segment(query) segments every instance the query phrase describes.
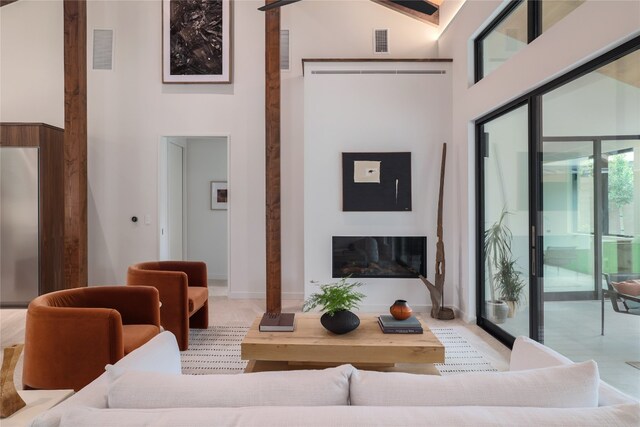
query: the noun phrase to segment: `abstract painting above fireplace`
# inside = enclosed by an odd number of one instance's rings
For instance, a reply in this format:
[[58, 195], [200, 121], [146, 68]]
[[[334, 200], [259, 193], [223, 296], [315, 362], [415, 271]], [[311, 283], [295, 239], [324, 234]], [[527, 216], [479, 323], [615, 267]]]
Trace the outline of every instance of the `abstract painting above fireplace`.
[[412, 211], [411, 186], [411, 152], [346, 153], [342, 154], [343, 203], [342, 207], [343, 211], [361, 212], [374, 211], [384, 212], [399, 211]]
[[420, 275], [426, 276], [426, 236], [332, 236], [332, 277], [336, 278], [350, 276], [354, 278], [416, 278]]

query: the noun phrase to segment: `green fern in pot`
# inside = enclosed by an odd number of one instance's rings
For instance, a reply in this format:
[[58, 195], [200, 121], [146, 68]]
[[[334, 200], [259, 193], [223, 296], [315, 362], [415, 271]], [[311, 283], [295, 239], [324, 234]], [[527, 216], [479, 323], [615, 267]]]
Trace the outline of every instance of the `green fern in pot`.
[[320, 292], [310, 295], [303, 305], [303, 311], [309, 311], [317, 307], [324, 313], [321, 318], [321, 324], [328, 330], [337, 334], [343, 334], [351, 331], [357, 328], [360, 324], [360, 320], [355, 314], [350, 311], [358, 308], [365, 295], [356, 290], [364, 284], [359, 282], [347, 283], [348, 276], [335, 283], [324, 284], [320, 285]]
[[494, 277], [497, 291], [500, 295], [501, 300], [505, 301], [509, 308], [508, 317], [514, 317], [516, 312], [516, 307], [522, 303], [522, 300], [525, 296], [525, 290], [526, 284], [522, 277], [522, 273], [517, 269], [516, 260], [510, 257], [502, 257], [498, 263], [498, 269]]

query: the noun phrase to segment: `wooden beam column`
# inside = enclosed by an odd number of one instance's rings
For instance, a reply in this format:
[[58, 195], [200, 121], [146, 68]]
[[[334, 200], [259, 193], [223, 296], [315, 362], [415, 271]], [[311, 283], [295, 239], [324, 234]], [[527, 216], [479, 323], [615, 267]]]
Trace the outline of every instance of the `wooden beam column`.
[[64, 89], [65, 95], [64, 164], [64, 261], [65, 269], [64, 274], [65, 288], [87, 286], [88, 279], [87, 258], [87, 111], [86, 26], [86, 0], [64, 0]]
[[[266, 174], [266, 311], [270, 313], [281, 313], [281, 213], [280, 156], [280, 9], [276, 8], [265, 12], [265, 61], [266, 89], [265, 96]], [[266, 0], [267, 5], [275, 0]]]

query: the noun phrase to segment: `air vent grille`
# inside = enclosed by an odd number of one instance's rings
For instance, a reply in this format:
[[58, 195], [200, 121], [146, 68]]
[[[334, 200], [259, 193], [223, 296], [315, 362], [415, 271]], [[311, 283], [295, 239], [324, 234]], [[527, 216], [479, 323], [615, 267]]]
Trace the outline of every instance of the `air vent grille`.
[[389, 50], [388, 29], [374, 29], [373, 39], [374, 47], [374, 53], [379, 54], [388, 54]]
[[280, 69], [286, 71], [290, 71], [290, 47], [289, 30], [280, 30]]
[[113, 66], [113, 30], [98, 29], [94, 29], [93, 34], [93, 70], [112, 70]]
[[310, 73], [316, 75], [329, 75], [352, 74], [364, 75], [368, 74], [387, 75], [419, 74], [422, 75], [442, 75], [446, 74], [446, 70], [315, 70]]

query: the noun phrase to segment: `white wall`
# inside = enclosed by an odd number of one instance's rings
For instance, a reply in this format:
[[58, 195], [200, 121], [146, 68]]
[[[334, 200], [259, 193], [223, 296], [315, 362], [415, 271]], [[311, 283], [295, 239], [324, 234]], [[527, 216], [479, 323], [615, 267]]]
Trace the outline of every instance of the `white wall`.
[[227, 181], [227, 137], [216, 137], [212, 138], [187, 138], [187, 195], [186, 199], [187, 207], [187, 259], [206, 262], [208, 279], [227, 279], [227, 244], [228, 220], [227, 210], [211, 210], [211, 181]]
[[41, 122], [64, 128], [64, 74], [63, 51], [63, 4], [61, 0], [42, 1], [23, 0], [0, 8], [0, 122]]
[[[115, 67], [113, 71], [89, 71], [89, 271], [91, 283], [121, 282], [129, 263], [158, 257], [158, 235], [156, 227], [158, 144], [162, 135], [229, 135], [229, 191], [232, 198], [229, 209], [230, 253], [229, 280], [231, 297], [263, 297], [265, 288], [264, 159], [264, 14], [256, 9], [264, 3], [257, 1], [234, 1], [234, 32], [233, 85], [162, 85], [161, 80], [161, 2], [135, 1], [119, 2], [91, 1], [88, 7], [89, 32], [94, 28], [111, 28], [115, 30]], [[374, 24], [391, 28], [393, 55], [428, 56], [435, 53], [435, 42], [427, 42], [433, 28], [367, 1], [339, 2], [306, 0], [283, 9], [283, 27], [291, 30], [292, 72], [283, 73], [282, 150], [283, 297], [301, 297], [303, 292], [302, 151], [302, 72], [299, 58], [313, 56], [371, 56], [371, 35]], [[131, 226], [128, 211], [153, 214], [153, 225]]]
[[[305, 137], [304, 188], [305, 236], [305, 297], [318, 290], [310, 281], [332, 282], [331, 237], [340, 235], [383, 236], [427, 236], [427, 277], [434, 278], [437, 206], [442, 143], [450, 140], [451, 118], [451, 96], [450, 63], [318, 63], [308, 64], [305, 79]], [[408, 212], [342, 212], [342, 152], [388, 152], [409, 151], [412, 157], [412, 210]], [[414, 309], [425, 310], [428, 305], [428, 292], [420, 279], [375, 279], [363, 278], [357, 280], [366, 283], [362, 290], [367, 297], [360, 308], [365, 311], [384, 311], [397, 299], [407, 299]], [[444, 70], [447, 74], [311, 74], [316, 70]], [[444, 225], [446, 247], [451, 224], [445, 212]], [[453, 301], [453, 293], [445, 293], [447, 305]], [[455, 253], [448, 252], [447, 261], [456, 259]], [[447, 275], [447, 283], [450, 287], [451, 278]], [[445, 185], [445, 200], [449, 197]], [[447, 180], [452, 171], [447, 171]]]
[[[472, 84], [473, 56], [473, 39], [498, 11], [503, 2], [497, 1], [467, 1], [442, 35], [438, 43], [440, 56], [453, 58], [453, 125], [452, 154], [459, 169], [453, 173], [458, 177], [452, 198], [459, 200], [456, 232], [459, 245], [452, 250], [459, 249], [461, 254], [459, 269], [461, 276], [458, 285], [460, 308], [467, 313], [466, 320], [474, 320], [475, 304], [475, 161], [473, 120], [548, 81], [605, 52], [615, 46], [640, 34], [640, 3], [627, 1], [603, 1], [591, 0], [583, 4], [492, 73], [476, 84]], [[444, 209], [451, 209], [451, 204]]]
[[439, 28], [407, 17], [367, 0], [319, 0], [304, 0], [281, 9], [282, 23], [281, 28], [290, 30], [291, 70], [282, 73], [282, 225], [282, 269], [283, 291], [293, 290], [301, 297], [305, 281], [304, 264], [304, 183], [303, 176], [307, 176], [304, 171], [304, 80], [302, 72], [302, 58], [371, 58], [373, 49], [372, 34], [374, 28], [389, 28], [390, 54], [375, 57], [402, 58], [421, 58], [437, 56], [435, 40]]
[[[228, 272], [231, 287], [239, 296], [262, 292], [264, 285], [264, 95], [264, 70], [263, 13], [256, 10], [260, 3], [251, 1], [234, 2], [234, 83], [230, 85], [163, 85], [161, 78], [161, 1], [93, 1], [88, 3], [88, 30], [99, 28], [115, 29], [114, 71], [88, 71], [89, 97], [89, 283], [121, 283], [124, 279], [127, 266], [135, 262], [158, 258], [158, 231], [156, 214], [158, 205], [158, 149], [162, 136], [179, 135], [183, 136], [230, 135], [229, 192], [234, 195], [229, 211], [229, 222], [233, 243], [230, 247], [230, 259], [236, 260]], [[152, 215], [152, 225], [132, 226], [128, 218], [130, 212]]]
[[[230, 135], [229, 156], [229, 190], [234, 200], [228, 213], [231, 238], [229, 276], [231, 297], [263, 297], [265, 285], [264, 174], [264, 13], [257, 10], [264, 2], [246, 0], [233, 2], [233, 85], [162, 85], [161, 80], [161, 1], [101, 1], [88, 1], [88, 78], [89, 280], [90, 284], [123, 283], [128, 264], [158, 258], [159, 254], [158, 166], [163, 160], [159, 147], [162, 136]], [[303, 101], [301, 57], [372, 57], [372, 28], [389, 28], [391, 53], [388, 57], [435, 57], [438, 28], [417, 21], [366, 0], [339, 1], [307, 0], [282, 8], [282, 27], [291, 30], [292, 70], [282, 75], [282, 286], [284, 298], [303, 296], [303, 148]], [[2, 120], [43, 121], [63, 126], [62, 1], [22, 1], [1, 8], [2, 20]], [[91, 70], [92, 32], [96, 29], [114, 29], [114, 69], [110, 71]], [[152, 224], [132, 223], [129, 218], [134, 214], [142, 218], [148, 213]], [[40, 86], [50, 80], [59, 84], [54, 92]], [[16, 48], [7, 49], [5, 41], [15, 43]], [[23, 67], [24, 60], [34, 66]], [[23, 19], [17, 19], [18, 9]]]

